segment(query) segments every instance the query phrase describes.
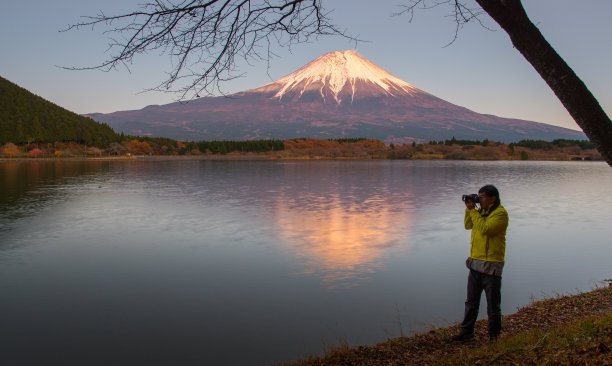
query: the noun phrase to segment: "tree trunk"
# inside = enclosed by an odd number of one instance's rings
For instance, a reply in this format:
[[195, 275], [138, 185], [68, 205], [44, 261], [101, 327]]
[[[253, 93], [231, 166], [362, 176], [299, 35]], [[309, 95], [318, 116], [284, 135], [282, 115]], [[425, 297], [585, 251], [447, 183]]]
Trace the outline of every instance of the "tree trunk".
[[581, 80], [546, 40], [535, 25], [529, 19], [522, 5], [520, 0], [476, 0], [479, 5], [507, 32], [514, 46], [531, 64], [553, 91], [576, 122], [595, 145], [606, 161], [612, 167], [612, 122], [596, 99]]

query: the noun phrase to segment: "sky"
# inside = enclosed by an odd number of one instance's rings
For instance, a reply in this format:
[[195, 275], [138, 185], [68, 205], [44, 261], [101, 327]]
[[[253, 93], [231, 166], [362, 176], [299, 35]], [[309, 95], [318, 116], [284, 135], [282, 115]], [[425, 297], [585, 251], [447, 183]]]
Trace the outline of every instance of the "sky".
[[[487, 30], [476, 23], [463, 26], [455, 42], [447, 46], [454, 36], [456, 24], [448, 17], [449, 7], [416, 12], [411, 22], [408, 16], [393, 16], [403, 1], [378, 1], [374, 7], [369, 0], [324, 0], [325, 8], [338, 26], [364, 41], [356, 43], [343, 38], [325, 38], [312, 42], [274, 50], [277, 56], [270, 61], [249, 64], [239, 61], [237, 65], [243, 76], [221, 85], [226, 94], [258, 87], [288, 74], [327, 52], [351, 49], [397, 77], [442, 99], [477, 112], [541, 122], [578, 130], [577, 125], [543, 80], [512, 45], [507, 34], [485, 15]], [[59, 31], [81, 20], [81, 16], [94, 15], [100, 11], [109, 15], [135, 9], [144, 0], [52, 0], [4, 1], [0, 15], [0, 75], [42, 97], [77, 113], [110, 112], [142, 108], [148, 105], [173, 103], [178, 95], [143, 91], [162, 82], [170, 64], [169, 58], [158, 54], [140, 55], [128, 69], [106, 72], [95, 70], [69, 71], [61, 67], [92, 66], [105, 61], [108, 40], [103, 27], [65, 32]], [[609, 20], [612, 9], [612, 0], [522, 0], [527, 13], [549, 42], [573, 69], [596, 97], [608, 115], [612, 115], [612, 24]]]

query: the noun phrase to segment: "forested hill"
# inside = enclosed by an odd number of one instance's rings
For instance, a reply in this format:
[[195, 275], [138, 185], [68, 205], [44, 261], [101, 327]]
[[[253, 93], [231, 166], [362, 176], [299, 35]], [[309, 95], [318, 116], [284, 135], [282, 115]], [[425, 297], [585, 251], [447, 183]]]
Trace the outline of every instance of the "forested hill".
[[1, 77], [0, 78], [0, 144], [11, 142], [16, 144], [66, 142], [71, 141], [98, 147], [106, 147], [112, 142], [120, 140], [120, 136], [115, 133], [108, 125], [99, 123], [89, 118], [81, 116], [56, 105]]

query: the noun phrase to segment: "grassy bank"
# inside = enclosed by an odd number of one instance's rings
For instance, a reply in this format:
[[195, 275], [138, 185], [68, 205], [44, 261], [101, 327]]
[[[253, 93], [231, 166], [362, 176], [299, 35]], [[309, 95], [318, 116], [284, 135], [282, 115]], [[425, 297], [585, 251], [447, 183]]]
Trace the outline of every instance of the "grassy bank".
[[495, 342], [489, 343], [486, 331], [486, 320], [479, 320], [476, 325], [476, 341], [460, 344], [448, 342], [449, 338], [458, 332], [459, 325], [436, 329], [409, 337], [391, 339], [373, 346], [338, 347], [329, 351], [322, 357], [313, 357], [285, 365], [573, 365], [577, 364], [600, 365], [612, 365], [612, 285], [591, 291], [569, 296], [559, 296], [535, 302], [520, 309], [515, 313], [503, 317], [503, 329], [501, 337]]

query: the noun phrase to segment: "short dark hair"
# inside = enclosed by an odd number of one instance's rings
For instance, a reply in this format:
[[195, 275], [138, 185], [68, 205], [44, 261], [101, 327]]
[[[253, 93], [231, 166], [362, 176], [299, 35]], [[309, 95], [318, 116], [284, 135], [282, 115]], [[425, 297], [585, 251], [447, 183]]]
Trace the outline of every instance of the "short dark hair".
[[498, 189], [495, 186], [491, 185], [486, 185], [479, 189], [478, 193], [483, 193], [485, 194], [489, 197], [496, 197], [495, 201], [490, 209], [489, 213], [496, 209], [501, 203]]
[[500, 201], [500, 197], [498, 189], [495, 186], [491, 185], [485, 185], [479, 189], [478, 193], [484, 193], [489, 197], [495, 196], [496, 197], [498, 202]]

